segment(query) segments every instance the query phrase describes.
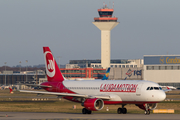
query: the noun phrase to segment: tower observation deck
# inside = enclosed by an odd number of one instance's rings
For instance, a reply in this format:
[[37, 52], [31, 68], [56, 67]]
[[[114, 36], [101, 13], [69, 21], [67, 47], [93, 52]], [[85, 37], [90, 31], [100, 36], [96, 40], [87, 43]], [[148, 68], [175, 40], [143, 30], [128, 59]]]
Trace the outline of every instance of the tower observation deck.
[[95, 17], [94, 20], [94, 22], [92, 22], [95, 26], [101, 30], [101, 66], [104, 68], [110, 67], [110, 33], [113, 28], [119, 24], [119, 22], [117, 22], [118, 18], [116, 17], [112, 17], [114, 10], [115, 9], [109, 9], [106, 4], [102, 9], [98, 9], [99, 17]]

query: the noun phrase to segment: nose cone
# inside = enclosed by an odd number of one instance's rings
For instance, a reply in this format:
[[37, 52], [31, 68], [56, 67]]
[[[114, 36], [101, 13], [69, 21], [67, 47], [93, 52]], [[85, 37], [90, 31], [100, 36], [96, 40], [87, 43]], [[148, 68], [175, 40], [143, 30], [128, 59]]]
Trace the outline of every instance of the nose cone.
[[161, 101], [165, 100], [166, 96], [165, 92], [163, 91], [159, 91], [158, 98], [159, 96], [159, 101]]

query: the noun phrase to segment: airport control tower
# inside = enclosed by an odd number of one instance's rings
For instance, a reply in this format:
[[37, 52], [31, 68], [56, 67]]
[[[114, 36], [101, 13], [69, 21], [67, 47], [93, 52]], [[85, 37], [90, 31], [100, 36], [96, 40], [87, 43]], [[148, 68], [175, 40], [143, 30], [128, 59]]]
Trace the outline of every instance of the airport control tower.
[[110, 9], [106, 6], [108, 5], [104, 5], [102, 9], [98, 9], [98, 12], [100, 17], [94, 18], [94, 20], [93, 24], [98, 28], [101, 30], [101, 66], [104, 68], [110, 67], [110, 33], [113, 28], [120, 23], [118, 22], [117, 21], [118, 17], [112, 17], [112, 16], [114, 9]]

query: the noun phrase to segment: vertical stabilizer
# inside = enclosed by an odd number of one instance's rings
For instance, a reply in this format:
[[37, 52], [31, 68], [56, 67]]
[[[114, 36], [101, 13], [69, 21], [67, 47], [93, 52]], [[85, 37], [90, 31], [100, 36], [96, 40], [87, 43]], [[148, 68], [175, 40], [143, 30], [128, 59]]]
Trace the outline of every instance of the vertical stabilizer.
[[106, 73], [102, 79], [103, 80], [108, 80], [110, 71], [110, 67], [109, 67], [106, 72]]
[[49, 82], [56, 82], [54, 81], [58, 82], [62, 82], [64, 79], [65, 78], [61, 75], [63, 74], [61, 73], [59, 68], [51, 52], [49, 47], [43, 47], [43, 51], [44, 55], [45, 63], [47, 78]]

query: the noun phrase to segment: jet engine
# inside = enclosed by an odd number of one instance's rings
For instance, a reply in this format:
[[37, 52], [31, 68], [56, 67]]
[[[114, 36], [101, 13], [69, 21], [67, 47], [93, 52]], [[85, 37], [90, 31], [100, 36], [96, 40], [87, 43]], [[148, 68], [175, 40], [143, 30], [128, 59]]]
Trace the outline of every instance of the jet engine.
[[97, 111], [101, 110], [104, 106], [104, 103], [102, 99], [94, 98], [90, 99], [86, 99], [82, 105], [83, 106], [87, 109], [93, 111]]
[[[147, 104], [148, 110], [153, 110], [157, 107], [157, 103], [153, 103], [151, 104]], [[145, 104], [136, 104], [136, 106], [137, 106], [141, 109], [146, 110], [146, 108]]]

